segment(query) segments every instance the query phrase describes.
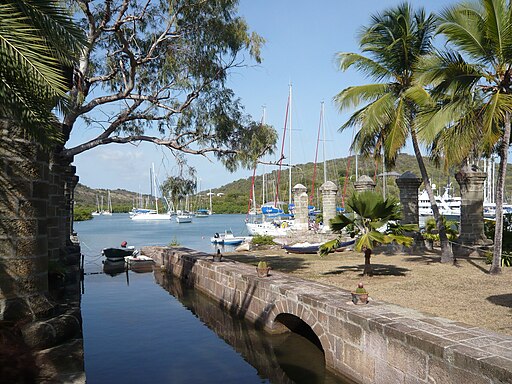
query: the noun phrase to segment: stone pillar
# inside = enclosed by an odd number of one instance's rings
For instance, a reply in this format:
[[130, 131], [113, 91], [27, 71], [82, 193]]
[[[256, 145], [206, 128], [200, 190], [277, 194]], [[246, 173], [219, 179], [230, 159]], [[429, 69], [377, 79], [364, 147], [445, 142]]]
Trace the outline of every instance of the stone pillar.
[[375, 190], [376, 183], [368, 176], [366, 175], [361, 175], [354, 183], [354, 187], [356, 192], [373, 191]]
[[12, 320], [33, 319], [47, 314], [53, 307], [47, 299], [48, 289], [47, 203], [48, 199], [48, 158], [35, 143], [18, 138], [9, 131], [0, 132], [0, 281], [0, 320]]
[[[395, 181], [399, 189], [400, 198], [400, 202], [402, 210], [402, 218], [401, 222], [404, 224], [419, 224], [419, 213], [418, 190], [423, 181], [414, 174], [413, 172], [407, 171], [398, 178]], [[413, 250], [423, 250], [425, 247], [423, 237], [417, 232], [416, 232], [406, 234], [414, 238]]]
[[454, 175], [460, 187], [461, 197], [460, 235], [456, 242], [464, 246], [455, 247], [454, 252], [458, 255], [468, 255], [479, 251], [475, 248], [491, 245], [493, 242], [486, 238], [484, 231], [483, 204], [483, 187], [486, 177], [486, 173], [479, 171], [476, 166], [465, 166], [459, 172]]
[[336, 204], [335, 200], [336, 194], [338, 190], [337, 186], [331, 181], [328, 181], [319, 188], [322, 194], [322, 210], [324, 227], [324, 231], [330, 231], [330, 220], [336, 216]]
[[307, 188], [301, 184], [296, 184], [293, 189], [295, 206], [295, 213], [294, 228], [298, 230], [309, 230], [308, 221], [308, 203], [309, 201], [307, 193]]
[[399, 190], [403, 217], [402, 222], [404, 224], [418, 224], [419, 222], [418, 190], [422, 182], [423, 181], [414, 174], [408, 170], [395, 180]]

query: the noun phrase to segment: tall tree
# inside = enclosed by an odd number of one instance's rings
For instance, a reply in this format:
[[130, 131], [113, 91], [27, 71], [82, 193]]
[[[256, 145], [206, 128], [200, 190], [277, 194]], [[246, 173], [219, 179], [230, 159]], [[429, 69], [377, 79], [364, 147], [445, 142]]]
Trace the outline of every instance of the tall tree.
[[364, 104], [362, 108], [356, 111], [340, 129], [344, 129], [355, 126], [360, 127], [352, 145], [356, 151], [364, 154], [377, 156], [383, 151], [387, 165], [392, 165], [400, 151], [406, 146], [406, 141], [410, 137], [426, 191], [427, 191], [439, 231], [442, 250], [442, 262], [453, 261], [452, 252], [433, 192], [418, 141], [416, 119], [422, 101], [429, 98], [426, 92], [415, 80], [415, 68], [420, 58], [432, 50], [432, 39], [436, 24], [436, 18], [432, 15], [427, 15], [423, 9], [414, 11], [408, 3], [404, 3], [372, 16], [370, 26], [364, 28], [359, 37], [360, 50], [366, 55], [354, 53], [338, 53], [340, 69], [344, 71], [352, 67], [364, 73], [377, 82], [365, 85], [348, 87], [335, 96], [335, 101], [341, 110], [352, 108]]
[[[488, 154], [496, 147], [500, 158], [496, 189], [496, 221], [493, 260], [490, 273], [496, 274], [501, 272], [502, 235], [503, 225], [503, 203], [507, 161], [511, 135], [512, 91], [512, 6], [508, 0], [479, 0], [471, 3], [464, 3], [448, 8], [441, 14], [439, 30], [447, 40], [446, 50], [430, 58], [430, 69], [425, 72], [434, 85], [433, 94], [444, 95], [443, 105], [436, 117], [439, 128], [449, 126], [459, 131], [459, 144], [450, 149], [453, 153], [453, 157], [460, 160], [475, 155]], [[460, 97], [466, 98], [465, 103]]]
[[87, 34], [88, 46], [81, 54], [71, 93], [71, 107], [62, 120], [63, 132], [67, 140], [75, 127], [86, 124], [99, 133], [92, 139], [73, 147], [60, 149], [63, 156], [74, 156], [94, 147], [111, 143], [148, 142], [168, 147], [172, 152], [202, 155], [212, 154], [224, 162], [228, 169], [233, 170], [240, 164], [250, 166], [257, 156], [274, 145], [275, 135], [259, 135], [260, 142], [255, 146], [248, 126], [251, 122], [233, 91], [226, 87], [226, 80], [231, 70], [244, 66], [244, 53], [260, 63], [260, 47], [264, 41], [259, 35], [250, 31], [245, 21], [236, 15], [238, 0], [148, 0], [144, 1], [122, 0], [105, 0], [97, 2], [86, 0], [74, 0], [78, 7], [76, 17]]
[[52, 111], [55, 106], [65, 107], [66, 93], [69, 89], [69, 82], [65, 69], [73, 66], [84, 39], [82, 31], [74, 24], [67, 10], [54, 0], [11, 0], [0, 3], [0, 86], [0, 118], [7, 120], [10, 132], [17, 130], [47, 145], [59, 139], [58, 121]]

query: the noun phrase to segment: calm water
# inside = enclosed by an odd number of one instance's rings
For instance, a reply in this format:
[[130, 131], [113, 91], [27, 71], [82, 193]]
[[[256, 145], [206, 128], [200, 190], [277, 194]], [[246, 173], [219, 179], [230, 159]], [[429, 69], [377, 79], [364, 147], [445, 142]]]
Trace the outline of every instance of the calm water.
[[235, 235], [244, 235], [244, 215], [216, 215], [203, 219], [197, 219], [191, 224], [178, 224], [174, 222], [132, 222], [126, 214], [115, 214], [111, 217], [97, 217], [90, 221], [75, 223], [75, 228], [81, 241], [85, 269], [84, 292], [82, 298], [82, 309], [86, 374], [88, 383], [323, 383], [348, 383], [325, 370], [323, 353], [301, 336], [292, 334], [272, 336], [255, 329], [248, 323], [235, 318], [219, 309], [215, 302], [183, 286], [180, 282], [161, 275], [159, 271], [142, 273], [119, 270], [109, 274], [103, 273], [101, 248], [117, 246], [124, 240], [138, 248], [147, 245], [166, 245], [175, 240], [181, 245], [205, 251], [215, 251], [209, 240], [215, 232], [232, 229]]

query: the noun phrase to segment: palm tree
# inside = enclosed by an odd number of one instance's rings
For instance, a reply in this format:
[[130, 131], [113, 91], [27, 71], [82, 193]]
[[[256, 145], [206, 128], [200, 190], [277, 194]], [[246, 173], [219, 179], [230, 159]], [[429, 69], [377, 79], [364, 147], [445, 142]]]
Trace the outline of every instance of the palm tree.
[[[512, 6], [507, 0], [479, 0], [474, 3], [463, 3], [447, 9], [441, 14], [439, 30], [447, 39], [447, 50], [431, 58], [430, 69], [427, 73], [434, 85], [433, 94], [455, 95], [444, 106], [444, 123], [439, 126], [457, 127], [463, 138], [460, 143], [478, 143], [477, 153], [488, 154], [496, 146], [500, 157], [496, 191], [496, 221], [493, 259], [490, 274], [501, 273], [502, 234], [503, 226], [503, 204], [506, 169], [511, 132], [512, 93]], [[452, 148], [458, 159], [467, 158], [474, 154], [475, 145], [459, 145]], [[467, 103], [470, 107], [465, 109], [460, 106], [460, 95], [477, 102]]]
[[[347, 206], [353, 211], [352, 215], [347, 216], [343, 215], [338, 215], [330, 221], [330, 227], [334, 233], [341, 233], [343, 229], [348, 229], [352, 236], [356, 236], [355, 250], [359, 252], [363, 251], [365, 254], [365, 267], [362, 275], [371, 274], [371, 266], [370, 259], [373, 248], [378, 244], [386, 244], [394, 242], [407, 246], [411, 246], [414, 238], [404, 235], [405, 232], [409, 232], [417, 230], [417, 225], [413, 224], [401, 225], [394, 222], [401, 219], [401, 214], [399, 205], [395, 199], [391, 198], [384, 199], [381, 195], [373, 191], [367, 191], [360, 193], [354, 193], [348, 201]], [[342, 239], [339, 237], [324, 244], [320, 247], [320, 255], [326, 255], [339, 246]], [[381, 229], [385, 227], [390, 228], [385, 231]]]
[[373, 16], [371, 26], [364, 28], [360, 36], [360, 49], [369, 56], [353, 53], [338, 53], [340, 69], [344, 71], [352, 66], [377, 81], [376, 83], [346, 88], [335, 96], [335, 101], [341, 110], [364, 104], [362, 108], [356, 111], [340, 129], [356, 126], [361, 126], [352, 145], [356, 151], [368, 155], [378, 156], [382, 149], [389, 165], [393, 164], [400, 150], [406, 146], [406, 141], [410, 137], [425, 188], [428, 194], [439, 231], [442, 250], [442, 262], [453, 261], [453, 255], [432, 189], [421, 152], [417, 134], [416, 118], [422, 102], [429, 97], [426, 91], [415, 80], [415, 67], [422, 56], [432, 51], [432, 39], [436, 24], [436, 18], [432, 15], [427, 15], [423, 9], [414, 12], [409, 4], [405, 3]]
[[65, 94], [69, 89], [70, 75], [75, 59], [83, 41], [82, 32], [73, 22], [66, 9], [53, 0], [32, 1], [28, 0], [9, 0], [0, 4], [0, 82], [0, 118], [7, 120], [11, 130], [14, 124], [21, 132], [43, 143], [47, 143], [60, 139], [59, 125], [52, 111], [55, 106], [64, 107]]

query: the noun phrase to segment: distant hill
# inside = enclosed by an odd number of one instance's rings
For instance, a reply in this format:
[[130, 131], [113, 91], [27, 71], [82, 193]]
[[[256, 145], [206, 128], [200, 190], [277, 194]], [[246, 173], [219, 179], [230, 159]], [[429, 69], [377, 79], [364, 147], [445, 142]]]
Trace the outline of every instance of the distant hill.
[[[237, 180], [212, 190], [215, 194], [212, 199], [213, 209], [215, 213], [247, 213], [249, 198], [252, 181], [250, 177]], [[348, 197], [352, 192], [355, 179], [355, 156], [326, 161], [327, 179], [338, 185], [338, 196], [340, 204], [343, 197]], [[280, 179], [279, 188], [277, 188], [278, 173], [277, 166], [272, 171], [265, 174], [266, 201], [275, 201], [276, 188], [279, 192], [279, 200], [288, 201], [289, 180], [288, 169], [282, 168]], [[94, 211], [96, 207], [96, 195], [102, 196], [106, 207], [107, 189], [93, 189], [78, 183], [75, 193], [76, 207], [89, 207]], [[436, 168], [426, 159], [427, 169], [432, 181], [442, 193], [446, 184], [451, 183], [455, 195], [460, 195], [458, 184], [454, 177], [454, 171], [448, 173]], [[130, 210], [138, 197], [138, 193], [120, 189], [111, 190], [111, 197], [115, 212], [126, 212]], [[314, 163], [295, 165], [292, 171], [292, 187], [299, 183], [305, 185], [311, 197], [314, 168]], [[377, 183], [376, 191], [382, 192], [382, 177], [375, 176], [383, 172], [381, 166], [376, 167], [373, 160], [358, 158], [358, 176], [365, 174], [375, 179]], [[401, 174], [407, 171], [411, 171], [420, 177], [420, 173], [414, 156], [406, 154], [400, 154], [394, 169], [387, 169], [386, 172], [395, 172]], [[318, 189], [323, 183], [323, 164], [317, 164], [315, 187], [316, 196], [313, 203], [319, 207], [320, 202], [316, 198], [319, 194]], [[258, 206], [264, 200], [262, 196], [263, 187], [261, 175], [256, 178], [254, 189]], [[508, 164], [507, 177], [506, 199], [512, 202], [512, 165]], [[387, 177], [386, 194], [398, 197], [398, 188], [393, 177]], [[192, 204], [204, 206], [208, 204], [207, 191], [202, 191], [200, 195], [191, 199]], [[144, 195], [144, 199], [149, 197]]]

